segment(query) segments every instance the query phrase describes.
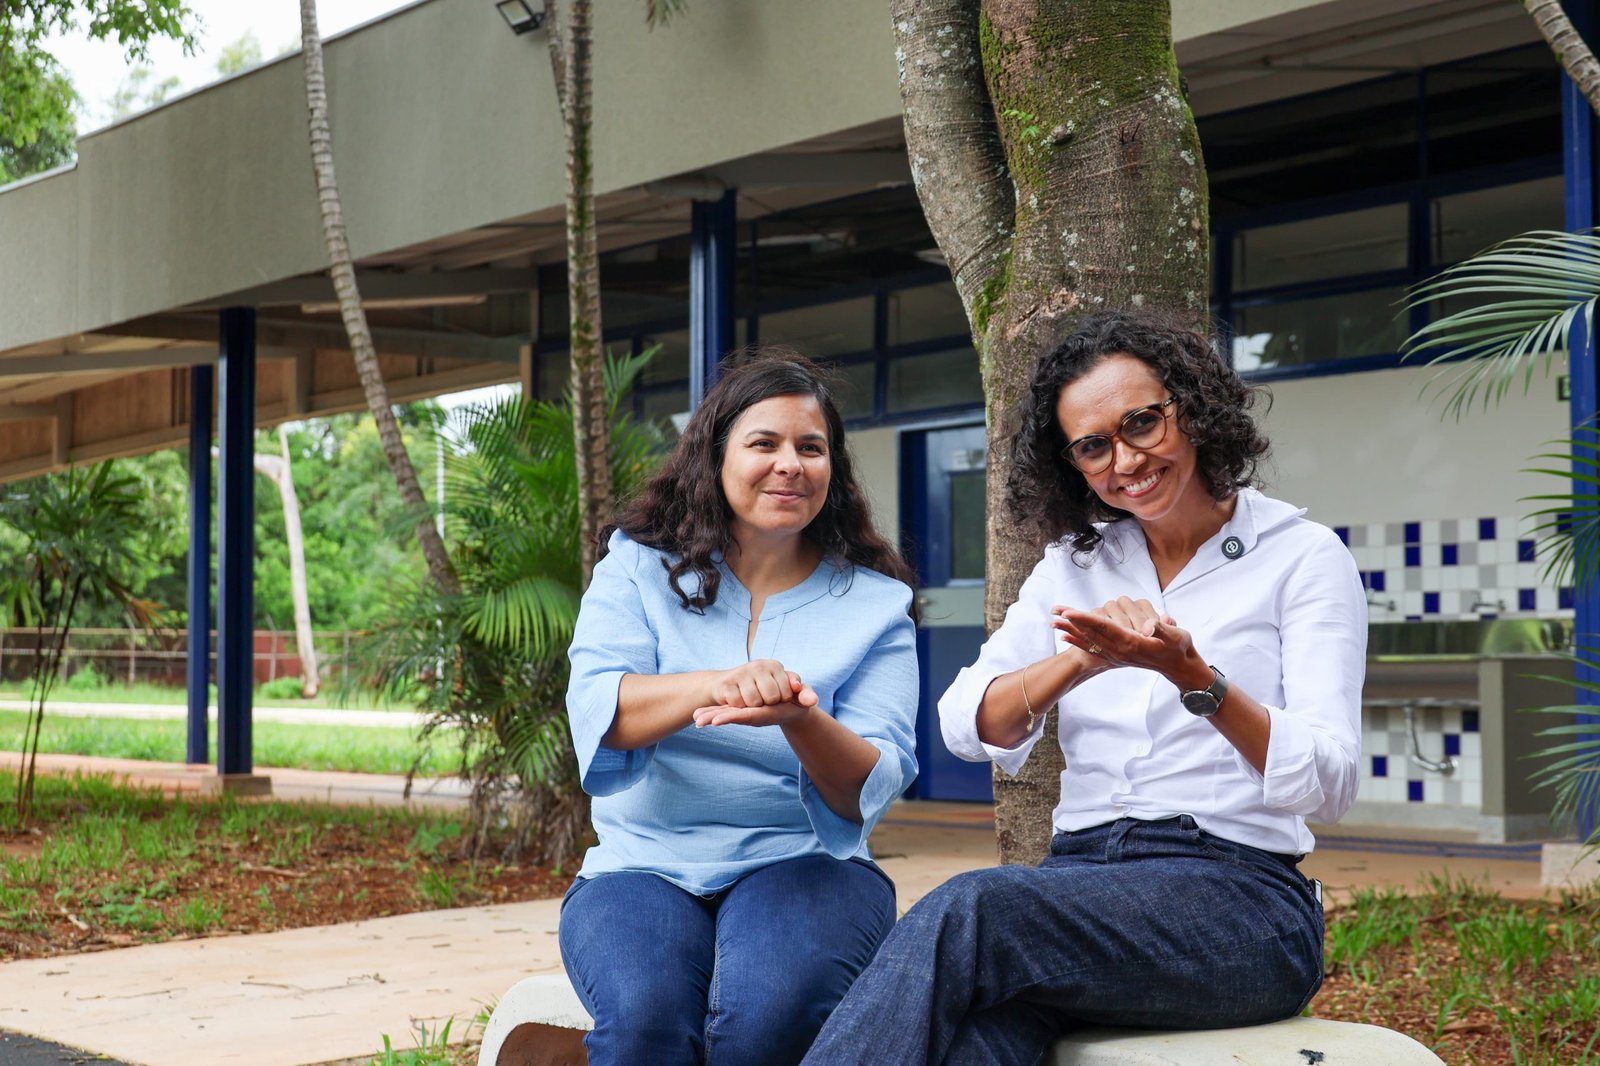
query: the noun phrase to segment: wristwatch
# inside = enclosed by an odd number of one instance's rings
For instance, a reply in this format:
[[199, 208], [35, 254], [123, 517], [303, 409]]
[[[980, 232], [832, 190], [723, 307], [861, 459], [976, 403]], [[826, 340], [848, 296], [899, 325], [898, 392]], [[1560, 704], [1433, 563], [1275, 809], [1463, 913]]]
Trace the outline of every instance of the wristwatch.
[[1215, 715], [1228, 690], [1228, 684], [1222, 672], [1214, 666], [1210, 666], [1215, 679], [1208, 688], [1182, 691], [1180, 697], [1183, 706], [1193, 714], [1202, 718], [1208, 718]]

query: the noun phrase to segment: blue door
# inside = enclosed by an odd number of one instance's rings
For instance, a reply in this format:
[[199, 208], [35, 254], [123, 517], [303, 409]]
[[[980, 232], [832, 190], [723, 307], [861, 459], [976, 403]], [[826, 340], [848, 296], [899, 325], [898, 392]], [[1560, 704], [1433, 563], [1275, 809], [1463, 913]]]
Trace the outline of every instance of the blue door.
[[962, 667], [974, 662], [983, 641], [983, 608], [986, 535], [985, 490], [986, 443], [983, 425], [908, 432], [902, 435], [902, 533], [923, 586], [919, 599], [922, 616], [918, 632], [921, 687], [917, 740], [920, 771], [914, 793], [920, 799], [992, 801], [991, 764], [966, 762], [951, 754], [942, 741], [936, 713], [937, 701]]

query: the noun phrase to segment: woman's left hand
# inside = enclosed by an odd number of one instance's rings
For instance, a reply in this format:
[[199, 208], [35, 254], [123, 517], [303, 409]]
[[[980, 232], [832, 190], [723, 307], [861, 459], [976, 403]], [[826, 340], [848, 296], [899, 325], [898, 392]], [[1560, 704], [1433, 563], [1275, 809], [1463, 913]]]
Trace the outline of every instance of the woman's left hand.
[[777, 703], [752, 706], [733, 706], [722, 704], [699, 708], [693, 712], [694, 724], [698, 727], [734, 724], [756, 726], [782, 725], [795, 721], [815, 708], [818, 702], [817, 694], [808, 686], [803, 686], [793, 700]]
[[1177, 625], [1171, 617], [1157, 611], [1148, 600], [1121, 597], [1092, 612], [1066, 607], [1055, 607], [1051, 626], [1061, 633], [1067, 642], [1113, 665], [1149, 669], [1170, 677], [1184, 675], [1197, 658], [1191, 635]]

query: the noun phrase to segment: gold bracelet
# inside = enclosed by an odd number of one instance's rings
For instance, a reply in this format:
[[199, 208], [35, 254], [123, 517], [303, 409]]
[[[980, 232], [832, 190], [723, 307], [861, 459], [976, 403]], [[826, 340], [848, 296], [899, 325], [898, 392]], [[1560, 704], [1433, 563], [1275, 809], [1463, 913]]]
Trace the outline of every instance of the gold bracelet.
[[1026, 671], [1032, 664], [1024, 665], [1020, 674], [1020, 679], [1027, 715], [1025, 735], [1031, 735], [1035, 728], [1039, 717], [1034, 710], [1028, 692], [1026, 684]]

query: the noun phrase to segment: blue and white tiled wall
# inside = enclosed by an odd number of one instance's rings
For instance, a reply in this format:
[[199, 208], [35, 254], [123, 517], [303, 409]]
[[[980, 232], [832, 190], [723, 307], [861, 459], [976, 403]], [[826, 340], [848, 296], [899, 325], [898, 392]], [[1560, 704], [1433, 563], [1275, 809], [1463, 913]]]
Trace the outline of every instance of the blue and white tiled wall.
[[1363, 715], [1362, 777], [1358, 794], [1362, 801], [1460, 805], [1476, 808], [1482, 804], [1483, 762], [1478, 710], [1464, 708], [1436, 707], [1416, 710], [1416, 734], [1423, 757], [1440, 762], [1446, 756], [1455, 756], [1456, 768], [1450, 775], [1425, 770], [1410, 759], [1410, 739], [1401, 709], [1369, 708]]
[[1350, 549], [1369, 593], [1370, 620], [1375, 623], [1500, 617], [1571, 617], [1573, 605], [1571, 587], [1551, 587], [1542, 582], [1543, 562], [1535, 560], [1535, 540], [1522, 530], [1525, 522], [1517, 517], [1493, 516], [1469, 518], [1346, 525], [1333, 528]]

